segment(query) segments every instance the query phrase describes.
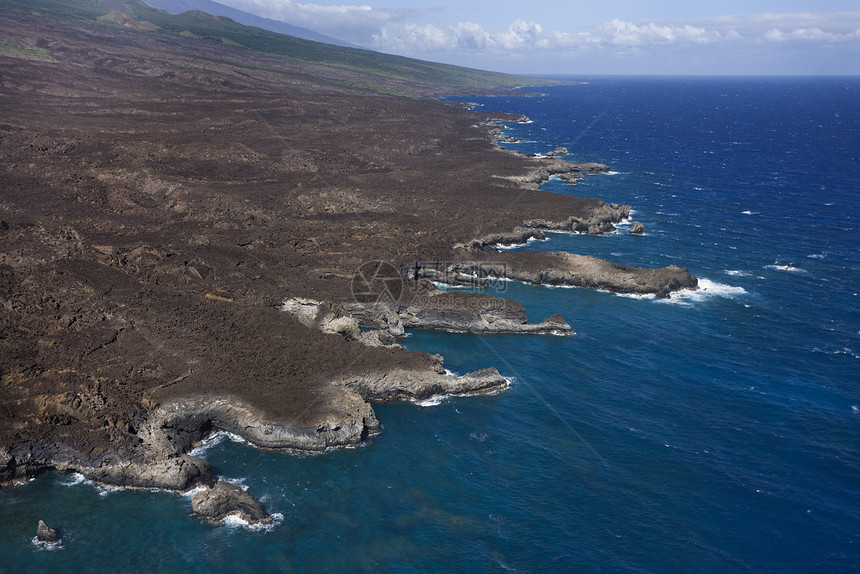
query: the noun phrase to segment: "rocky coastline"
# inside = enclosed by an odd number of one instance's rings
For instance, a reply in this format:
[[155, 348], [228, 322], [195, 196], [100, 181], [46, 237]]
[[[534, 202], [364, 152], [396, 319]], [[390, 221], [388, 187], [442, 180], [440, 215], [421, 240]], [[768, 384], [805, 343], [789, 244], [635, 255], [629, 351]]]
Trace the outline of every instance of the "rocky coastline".
[[[0, 54], [6, 106], [0, 130], [0, 375], [0, 485], [13, 485], [50, 469], [77, 473], [106, 486], [194, 491], [192, 508], [213, 521], [235, 513], [252, 523], [271, 520], [252, 494], [217, 481], [208, 462], [190, 454], [195, 445], [217, 431], [229, 431], [262, 448], [314, 451], [357, 445], [380, 430], [372, 402], [491, 392], [505, 388], [509, 382], [492, 366], [457, 377], [445, 371], [441, 357], [403, 349], [396, 341], [410, 328], [488, 334], [574, 334], [571, 325], [559, 314], [531, 324], [521, 304], [488, 295], [438, 289], [433, 283], [476, 287], [494, 277], [545, 285], [568, 285], [665, 296], [680, 288], [695, 288], [695, 278], [683, 269], [644, 270], [565, 253], [498, 252], [497, 246], [544, 238], [547, 231], [604, 234], [630, 215], [630, 207], [537, 190], [548, 177], [604, 172], [607, 166], [512, 154], [497, 147], [497, 131], [481, 115], [444, 102], [381, 95], [327, 69], [321, 76], [307, 65], [257, 54], [183, 38], [66, 20], [49, 14], [0, 13], [0, 33], [11, 45], [43, 49], [52, 58], [31, 61]], [[355, 297], [355, 271], [373, 259], [389, 262], [399, 289], [390, 297]], [[522, 116], [494, 115], [496, 121], [529, 121]]]

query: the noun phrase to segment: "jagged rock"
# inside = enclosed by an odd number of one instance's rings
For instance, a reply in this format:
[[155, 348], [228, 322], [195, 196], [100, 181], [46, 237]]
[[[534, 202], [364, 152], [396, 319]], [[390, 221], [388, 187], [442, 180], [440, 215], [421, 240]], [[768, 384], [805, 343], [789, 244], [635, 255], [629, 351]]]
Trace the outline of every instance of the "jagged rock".
[[614, 203], [602, 204], [590, 210], [585, 216], [571, 216], [561, 221], [551, 221], [544, 219], [533, 219], [524, 221], [523, 225], [530, 228], [543, 229], [558, 231], [567, 231], [597, 235], [615, 230], [614, 224], [619, 222], [628, 217], [631, 209], [630, 205], [619, 205]]
[[[528, 189], [536, 189], [553, 175], [580, 174], [587, 173], [592, 174], [610, 171], [608, 165], [591, 162], [570, 162], [554, 157], [549, 156], [545, 158], [534, 158], [535, 167], [523, 175], [509, 176], [498, 176], [502, 179], [508, 180]], [[570, 183], [575, 183], [579, 178], [564, 178]]]
[[343, 304], [343, 308], [348, 314], [359, 322], [360, 327], [385, 331], [393, 337], [401, 337], [405, 335], [405, 330], [398, 313], [397, 308], [392, 302], [381, 301], [374, 303], [363, 303], [355, 302]]
[[224, 481], [218, 481], [210, 488], [206, 488], [194, 494], [191, 498], [192, 508], [195, 513], [210, 520], [220, 520], [229, 515], [236, 514], [250, 523], [263, 523], [271, 521], [271, 516], [266, 512], [261, 503], [237, 486]]
[[630, 234], [636, 234], [640, 235], [644, 233], [644, 225], [639, 222], [634, 222], [631, 227], [629, 231]]
[[44, 543], [53, 544], [57, 543], [58, 539], [58, 536], [55, 530], [47, 526], [43, 520], [39, 520], [37, 528], [37, 533], [36, 535], [39, 541]]
[[449, 264], [444, 276], [454, 276], [458, 274], [469, 276], [488, 276], [503, 277], [536, 285], [570, 286], [605, 290], [618, 293], [653, 294], [661, 298], [668, 298], [673, 291], [698, 288], [697, 278], [686, 270], [673, 265], [659, 269], [642, 268], [618, 264], [593, 257], [561, 252], [515, 252], [489, 253], [485, 251], [463, 253], [461, 262]]
[[490, 334], [527, 333], [539, 334], [543, 333], [564, 334], [572, 334], [573, 330], [560, 315], [555, 316], [556, 320], [532, 324], [528, 323], [524, 307], [516, 302], [489, 295], [474, 293], [444, 292], [432, 290], [421, 296], [417, 297], [408, 305], [401, 307], [400, 316], [405, 326], [414, 328]]
[[555, 150], [548, 152], [547, 152], [546, 156], [549, 157], [553, 157], [561, 155], [566, 155], [568, 154], [568, 150], [567, 148], [563, 146], [558, 146], [560, 147], [555, 148]]
[[438, 395], [488, 392], [506, 387], [509, 382], [494, 368], [487, 368], [460, 376], [436, 373], [399, 370], [378, 374], [368, 374], [346, 378], [342, 383], [347, 387], [354, 389], [368, 400], [385, 401], [400, 399], [424, 400]]
[[[504, 233], [499, 233], [487, 235], [471, 241], [466, 244], [456, 244], [455, 247], [462, 247], [470, 249], [480, 249], [493, 248], [503, 245], [515, 245], [525, 243], [532, 239], [545, 240], [545, 235], [542, 230], [531, 227], [518, 227], [510, 232]], [[414, 279], [414, 277], [408, 277], [407, 278]]]
[[[369, 346], [380, 347], [399, 347], [395, 340], [396, 336], [402, 336], [404, 333], [398, 319], [391, 323], [385, 333], [377, 332], [362, 332], [360, 328], [361, 324], [360, 317], [353, 316], [351, 312], [341, 305], [309, 299], [295, 297], [282, 302], [281, 310], [290, 314], [300, 322], [309, 327], [316, 328], [326, 333], [343, 335], [347, 340], [357, 341]], [[385, 304], [379, 303], [380, 309]], [[372, 307], [371, 304], [364, 307]]]

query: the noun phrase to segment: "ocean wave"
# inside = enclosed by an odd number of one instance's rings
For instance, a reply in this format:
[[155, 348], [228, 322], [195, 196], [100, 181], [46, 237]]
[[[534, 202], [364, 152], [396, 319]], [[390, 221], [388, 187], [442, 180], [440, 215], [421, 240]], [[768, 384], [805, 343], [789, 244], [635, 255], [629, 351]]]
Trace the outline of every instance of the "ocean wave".
[[546, 238], [542, 239], [538, 239], [534, 237], [530, 237], [527, 241], [522, 243], [504, 244], [497, 244], [496, 249], [500, 251], [511, 250], [529, 245], [530, 244], [538, 242], [544, 242], [549, 240]]
[[824, 254], [810, 254], [806, 256], [808, 257], [806, 258], [817, 259], [825, 259], [826, 255]]
[[[733, 299], [748, 293], [743, 287], [729, 285], [713, 281], [706, 278], [699, 278], [698, 283], [698, 289], [683, 289], [672, 293], [671, 297], [667, 299], [658, 299], [661, 303], [680, 305], [688, 305], [716, 297]], [[652, 294], [650, 298], [656, 298]]]
[[808, 273], [807, 271], [798, 267], [792, 265], [775, 263], [771, 265], [766, 265], [765, 268], [774, 270], [783, 271], [794, 273], [798, 273], [803, 274]]
[[78, 472], [73, 472], [69, 474], [64, 479], [60, 480], [60, 485], [65, 486], [73, 486], [87, 482], [86, 477], [82, 474]]
[[251, 531], [262, 532], [270, 532], [283, 522], [284, 518], [283, 514], [279, 513], [274, 513], [270, 515], [272, 519], [269, 523], [260, 523], [252, 524], [237, 514], [231, 514], [218, 521], [222, 524], [229, 527], [237, 528], [241, 527]]
[[745, 210], [745, 211], [740, 212], [745, 215], [753, 215], [758, 214], [758, 212], [754, 212], [749, 210]]
[[[490, 391], [480, 391], [460, 393], [453, 393], [436, 395], [424, 400], [412, 402], [421, 407], [431, 407], [440, 405], [445, 403], [452, 397], [467, 397], [479, 394], [487, 396], [494, 396], [510, 388], [514, 381], [513, 377], [502, 376], [506, 382], [506, 386]], [[445, 374], [456, 377], [461, 376], [445, 368]]]
[[31, 543], [38, 549], [42, 551], [58, 551], [63, 549], [62, 540], [60, 539], [56, 542], [52, 543], [44, 542], [39, 540], [38, 536], [32, 537]]
[[240, 436], [228, 431], [219, 430], [207, 437], [197, 446], [190, 451], [190, 455], [202, 458], [211, 447], [221, 444], [225, 438], [237, 443], [248, 443], [245, 439]]
[[249, 487], [245, 484], [246, 478], [242, 477], [243, 478], [231, 478], [223, 476], [218, 476], [217, 480], [223, 481], [231, 484], [240, 488], [244, 491], [247, 491]]
[[59, 483], [62, 486], [74, 486], [82, 484], [86, 484], [95, 488], [100, 497], [104, 497], [113, 492], [130, 488], [128, 487], [103, 485], [86, 478], [82, 473], [76, 472], [70, 472], [66, 478], [60, 480]]
[[855, 358], [856, 359], [860, 359], [860, 354], [849, 348], [845, 347], [841, 349], [832, 350], [828, 350], [822, 349], [818, 347], [814, 347], [812, 350], [813, 352], [818, 353], [835, 356], [843, 355]]
[[416, 401], [416, 404], [421, 407], [430, 407], [437, 406], [446, 402], [450, 395], [437, 395], [422, 401]]
[[739, 270], [725, 270], [724, 273], [730, 276], [748, 277], [751, 276], [751, 273], [745, 271]]
[[190, 497], [200, 492], [206, 491], [207, 487], [203, 486], [197, 486], [195, 487], [179, 494], [184, 497]]

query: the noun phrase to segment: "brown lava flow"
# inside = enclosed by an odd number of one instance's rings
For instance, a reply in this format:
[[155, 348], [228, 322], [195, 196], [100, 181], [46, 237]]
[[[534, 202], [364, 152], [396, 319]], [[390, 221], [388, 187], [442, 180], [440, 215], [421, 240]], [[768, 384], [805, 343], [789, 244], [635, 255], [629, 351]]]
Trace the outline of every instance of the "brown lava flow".
[[[229, 397], [266, 420], [309, 432], [338, 431], [337, 421], [357, 417], [360, 437], [377, 428], [356, 405], [374, 397], [333, 381], [395, 371], [438, 372], [439, 358], [394, 347], [372, 347], [309, 328], [277, 309], [290, 296], [342, 303], [350, 298], [350, 280], [363, 261], [382, 260], [404, 269], [415, 261], [463, 259], [453, 245], [515, 229], [528, 219], [562, 220], [601, 207], [601, 201], [530, 190], [497, 176], [519, 176], [535, 168], [534, 160], [498, 149], [485, 117], [452, 103], [375, 95], [347, 86], [348, 73], [173, 37], [107, 26], [91, 27], [47, 16], [0, 12], [0, 38], [33, 51], [0, 54], [0, 412], [0, 480], [22, 479], [49, 467], [81, 470], [90, 477], [120, 484], [156, 484], [138, 475], [110, 471], [125, 461], [181, 460], [189, 442], [226, 422], [213, 414], [169, 445], [153, 435], [153, 412], [177, 399]], [[171, 485], [185, 488], [194, 482], [186, 476]]]

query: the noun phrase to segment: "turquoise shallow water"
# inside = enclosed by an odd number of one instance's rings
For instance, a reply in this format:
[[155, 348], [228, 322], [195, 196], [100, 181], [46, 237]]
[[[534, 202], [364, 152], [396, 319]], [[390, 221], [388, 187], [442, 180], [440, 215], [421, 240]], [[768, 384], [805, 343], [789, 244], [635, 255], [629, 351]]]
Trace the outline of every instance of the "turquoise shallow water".
[[[534, 123], [511, 126], [507, 133], [526, 141], [510, 146], [534, 154], [567, 145], [574, 160], [608, 162], [614, 174], [590, 177], [576, 188], [549, 181], [545, 189], [631, 204], [647, 231], [644, 237], [557, 235], [521, 249], [569, 250], [640, 265], [687, 265], [707, 289], [666, 302], [576, 289], [539, 288], [513, 283], [498, 284], [501, 294], [523, 303], [534, 321], [561, 311], [578, 332], [575, 336], [480, 336], [417, 332], [404, 341], [408, 347], [442, 353], [455, 373], [493, 365], [514, 381], [508, 390], [492, 396], [449, 398], [434, 406], [395, 403], [375, 406], [384, 431], [360, 448], [312, 456], [262, 451], [222, 435], [200, 451], [222, 476], [239, 481], [281, 518], [266, 530], [204, 523], [193, 516], [188, 498], [167, 492], [105, 491], [69, 475], [49, 473], [19, 488], [0, 491], [0, 571], [379, 572], [635, 571], [640, 572], [795, 572], [860, 570], [860, 270], [860, 79], [746, 79], [590, 78], [587, 84], [549, 88], [541, 98], [483, 98], [484, 109], [526, 113]], [[62, 528], [63, 549], [45, 552], [30, 543], [39, 518]]]

